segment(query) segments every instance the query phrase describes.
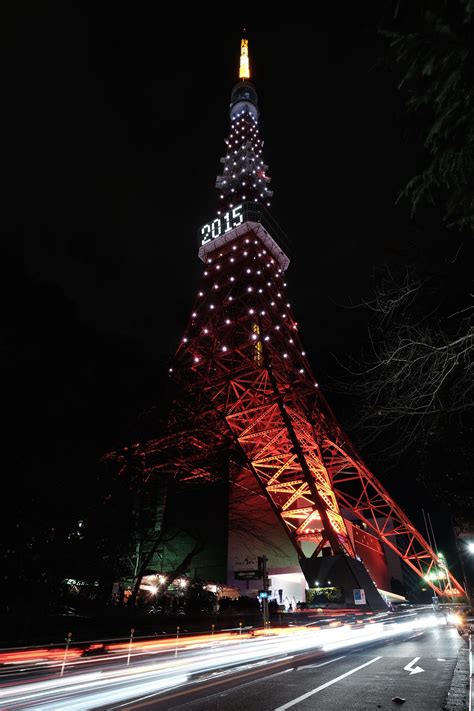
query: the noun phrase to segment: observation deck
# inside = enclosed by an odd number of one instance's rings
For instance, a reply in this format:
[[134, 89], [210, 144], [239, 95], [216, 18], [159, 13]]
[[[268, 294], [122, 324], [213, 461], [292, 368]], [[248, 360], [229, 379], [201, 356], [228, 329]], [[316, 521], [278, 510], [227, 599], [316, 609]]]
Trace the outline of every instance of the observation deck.
[[280, 245], [282, 245], [287, 249], [288, 241], [284, 233], [266, 208], [262, 204], [251, 202], [244, 202], [215, 217], [216, 218], [202, 226], [198, 233], [199, 257], [205, 264], [211, 253], [239, 237], [247, 232], [252, 231], [262, 242], [278, 263], [281, 269], [285, 271], [289, 267], [290, 259]]

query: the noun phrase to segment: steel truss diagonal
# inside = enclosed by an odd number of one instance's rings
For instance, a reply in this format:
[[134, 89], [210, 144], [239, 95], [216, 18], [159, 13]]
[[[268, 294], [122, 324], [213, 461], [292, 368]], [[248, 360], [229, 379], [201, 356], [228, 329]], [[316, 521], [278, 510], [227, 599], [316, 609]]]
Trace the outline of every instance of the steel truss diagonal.
[[252, 472], [300, 557], [304, 557], [303, 543], [309, 541], [313, 546], [312, 556], [320, 555], [323, 548], [352, 557], [357, 556], [344, 516], [363, 525], [394, 552], [439, 595], [463, 595], [463, 587], [450, 574], [442, 589], [431, 580], [430, 572], [440, 568], [443, 563], [385, 489], [357, 455], [320, 392], [299, 337], [298, 326], [287, 298], [284, 271], [288, 263], [287, 256], [278, 261], [279, 250], [261, 225], [249, 223], [228, 234], [222, 246], [206, 253], [205, 269], [189, 324], [177, 352], [170, 374], [178, 388], [166, 436], [136, 445], [134, 452], [122, 458], [140, 459], [146, 477], [165, 471], [185, 481], [217, 479], [231, 459]]

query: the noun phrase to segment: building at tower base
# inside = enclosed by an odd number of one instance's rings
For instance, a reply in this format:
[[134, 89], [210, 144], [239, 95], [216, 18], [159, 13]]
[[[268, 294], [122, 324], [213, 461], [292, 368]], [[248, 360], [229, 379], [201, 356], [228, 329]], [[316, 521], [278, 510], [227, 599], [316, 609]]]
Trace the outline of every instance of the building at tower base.
[[[350, 512], [343, 512], [347, 528], [353, 542], [359, 560], [355, 559], [357, 570], [353, 570], [346, 565], [339, 568], [331, 566], [332, 574], [328, 569], [333, 558], [322, 554], [314, 559], [303, 559], [299, 557], [265, 497], [259, 489], [253, 477], [244, 471], [239, 473], [229, 490], [229, 514], [227, 568], [227, 583], [239, 589], [242, 595], [256, 596], [262, 587], [262, 579], [258, 575], [258, 557], [267, 555], [270, 594], [270, 598], [287, 609], [296, 609], [297, 603], [308, 603], [308, 598], [315, 598], [309, 605], [313, 607], [356, 607], [360, 609], [386, 609], [385, 603], [406, 601], [404, 596], [399, 594], [403, 586], [403, 575], [398, 557], [388, 548], [356, 522]], [[357, 606], [354, 598], [354, 590], [364, 589], [368, 605], [361, 605], [359, 596]], [[303, 543], [303, 550], [310, 556], [312, 549], [311, 545]], [[242, 500], [237, 492], [243, 489], [248, 493], [246, 499]], [[375, 588], [379, 595], [369, 595], [367, 591]], [[344, 589], [336, 592], [336, 587]], [[363, 579], [364, 585], [359, 587]]]

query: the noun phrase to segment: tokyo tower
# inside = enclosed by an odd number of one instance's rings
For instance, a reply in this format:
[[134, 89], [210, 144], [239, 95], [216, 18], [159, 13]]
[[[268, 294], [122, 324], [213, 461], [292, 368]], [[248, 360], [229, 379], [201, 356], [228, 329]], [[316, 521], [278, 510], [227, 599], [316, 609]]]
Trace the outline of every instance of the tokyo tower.
[[[463, 588], [366, 465], [343, 432], [321, 392], [304, 349], [297, 321], [290, 304], [284, 275], [289, 265], [284, 236], [269, 212], [272, 196], [268, 166], [264, 163], [257, 93], [251, 80], [247, 39], [242, 39], [239, 78], [231, 93], [230, 126], [221, 173], [217, 178], [218, 211], [199, 231], [199, 258], [205, 264], [191, 316], [169, 373], [177, 389], [165, 435], [137, 444], [132, 456], [140, 460], [146, 477], [159, 477], [163, 471], [185, 483], [215, 481], [227, 473], [230, 462], [255, 478], [273, 511], [276, 525], [281, 525], [292, 543], [309, 586], [328, 577], [344, 591], [345, 605], [354, 605], [353, 589], [364, 589], [368, 607], [376, 608], [384, 604], [357, 551], [346, 520], [350, 517], [391, 550], [439, 595], [462, 596]], [[308, 556], [308, 541], [313, 551]]]

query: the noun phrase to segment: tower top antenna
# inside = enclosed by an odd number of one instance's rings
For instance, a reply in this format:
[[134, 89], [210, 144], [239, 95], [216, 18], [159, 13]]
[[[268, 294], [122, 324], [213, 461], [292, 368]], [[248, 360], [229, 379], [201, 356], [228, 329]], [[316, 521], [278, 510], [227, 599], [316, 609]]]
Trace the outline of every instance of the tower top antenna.
[[243, 38], [241, 40], [240, 62], [239, 75], [239, 79], [243, 80], [250, 79], [249, 53], [248, 52], [248, 40]]

